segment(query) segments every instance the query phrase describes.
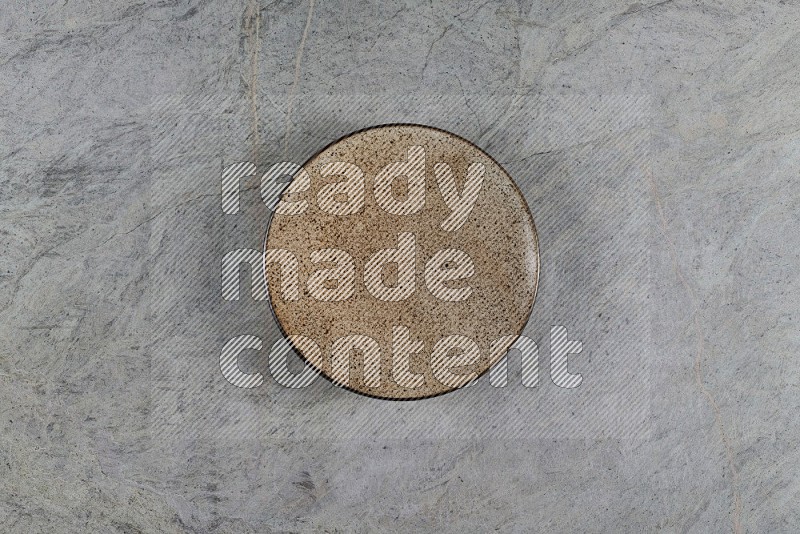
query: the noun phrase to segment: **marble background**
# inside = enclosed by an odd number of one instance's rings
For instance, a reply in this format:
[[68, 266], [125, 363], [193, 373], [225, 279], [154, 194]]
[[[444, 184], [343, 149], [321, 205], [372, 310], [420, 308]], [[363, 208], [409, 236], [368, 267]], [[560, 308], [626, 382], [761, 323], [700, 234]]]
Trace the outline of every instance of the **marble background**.
[[[192, 532], [551, 531], [794, 532], [800, 529], [798, 462], [800, 368], [793, 357], [800, 345], [800, 233], [795, 231], [800, 211], [800, 57], [796, 53], [800, 7], [796, 2], [535, 2], [404, 3], [240, 1], [143, 2], [7, 1], [0, 9], [0, 223], [0, 530], [12, 532]], [[163, 257], [179, 254], [181, 238], [190, 243], [217, 242], [221, 231], [214, 178], [199, 171], [219, 157], [253, 157], [260, 164], [288, 151], [301, 155], [376, 113], [374, 108], [339, 110], [335, 125], [308, 123], [323, 132], [316, 141], [303, 138], [305, 94], [366, 94], [384, 103], [422, 94], [460, 95], [476, 124], [451, 123], [512, 159], [545, 152], [534, 144], [509, 145], [491, 107], [476, 106], [472, 95], [522, 95], [592, 102], [604, 95], [646, 97], [648, 172], [641, 174], [651, 233], [645, 313], [653, 335], [647, 358], [646, 432], [535, 433], [510, 437], [339, 436], [320, 433], [314, 421], [300, 433], [224, 433], [213, 418], [187, 418], [197, 377], [188, 372], [167, 383], [157, 381], [169, 356], [187, 353], [213, 362], [217, 347], [194, 352], [186, 333], [205, 324], [223, 341], [230, 333], [215, 327], [226, 310], [215, 300], [175, 306], [155, 298], [164, 279], [189, 276]], [[214, 131], [191, 122], [196, 109], [178, 113], [174, 127], [187, 133], [184, 143], [153, 117], [223, 98], [246, 119], [239, 134], [223, 137], [240, 151], [192, 142]], [[283, 415], [302, 418], [321, 399], [361, 399], [344, 391], [321, 387]], [[227, 400], [240, 393], [211, 372], [199, 389]], [[565, 163], [576, 153], [557, 143], [551, 157]], [[593, 288], [596, 272], [583, 271], [582, 287]], [[547, 196], [533, 188], [528, 202], [543, 204]], [[163, 416], [168, 393], [177, 411]]]

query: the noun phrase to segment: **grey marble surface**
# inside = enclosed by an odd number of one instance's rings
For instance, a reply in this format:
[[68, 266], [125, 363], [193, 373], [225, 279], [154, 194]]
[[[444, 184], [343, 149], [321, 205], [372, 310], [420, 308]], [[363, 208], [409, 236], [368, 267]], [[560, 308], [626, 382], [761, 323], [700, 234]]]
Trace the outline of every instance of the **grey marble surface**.
[[[800, 11], [796, 2], [372, 2], [140, 2], [6, 2], [0, 9], [0, 232], [0, 530], [11, 532], [369, 532], [373, 531], [796, 532], [799, 528], [800, 312], [800, 56], [796, 53]], [[526, 197], [547, 222], [560, 178], [604, 170], [575, 163], [617, 147], [641, 172], [624, 173], [627, 198], [649, 215], [641, 220], [653, 237], [639, 250], [650, 266], [641, 295], [621, 281], [631, 270], [613, 263], [550, 275], [551, 284], [594, 291], [589, 309], [631, 313], [625, 295], [636, 294], [649, 331], [637, 411], [618, 403], [620, 418], [638, 413], [636, 431], [613, 422], [614, 411], [597, 412], [606, 426], [547, 426], [501, 436], [406, 433], [331, 434], [325, 417], [378, 413], [414, 414], [323, 385], [290, 394], [273, 385], [250, 393], [233, 388], [213, 369], [222, 342], [237, 333], [276, 334], [263, 320], [266, 308], [244, 303], [235, 310], [220, 303], [215, 272], [226, 247], [258, 247], [265, 227], [263, 213], [251, 211], [238, 223], [219, 212], [218, 170], [238, 157], [266, 162], [307, 156], [346, 131], [391, 117], [443, 122], [512, 164], [519, 158], [536, 158], [532, 168], [558, 169], [529, 179]], [[517, 95], [533, 101], [581, 102], [562, 108], [606, 118], [517, 138], [502, 133], [526, 129], [490, 104], [494, 95]], [[602, 352], [586, 337], [584, 365], [613, 366], [620, 354]], [[637, 102], [633, 129], [615, 131], [614, 110], [631, 111], [629, 96]], [[590, 324], [624, 349], [627, 333], [595, 318]], [[551, 418], [590, 417], [586, 402], [567, 415], [567, 405], [552, 401]], [[537, 419], [535, 401], [507, 416], [509, 425]], [[432, 94], [454, 100], [452, 114], [429, 103]], [[316, 114], [321, 95], [335, 95], [329, 116]], [[499, 399], [462, 392], [471, 407]], [[607, 205], [621, 222], [626, 211], [608, 200]], [[541, 387], [542, 404], [558, 394]], [[587, 370], [584, 396], [593, 392]]]

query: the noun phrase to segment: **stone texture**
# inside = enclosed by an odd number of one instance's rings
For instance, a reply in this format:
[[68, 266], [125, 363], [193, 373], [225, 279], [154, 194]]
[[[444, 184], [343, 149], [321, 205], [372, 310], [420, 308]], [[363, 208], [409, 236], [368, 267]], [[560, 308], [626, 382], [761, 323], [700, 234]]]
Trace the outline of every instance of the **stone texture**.
[[[708, 531], [795, 532], [800, 526], [797, 440], [800, 369], [796, 363], [800, 294], [799, 187], [800, 60], [793, 47], [800, 10], [795, 2], [614, 1], [421, 3], [353, 2], [101, 2], [8, 2], [2, 7], [0, 142], [0, 412], [0, 526], [9, 532], [121, 532], [420, 531]], [[190, 94], [192, 103], [221, 95], [246, 111], [247, 122], [229, 142], [260, 164], [288, 152], [307, 156], [372, 113], [368, 100], [345, 112], [334, 126], [318, 117], [318, 139], [299, 149], [292, 139], [306, 92], [381, 96], [379, 102], [421, 93], [462, 96], [510, 94], [579, 97], [593, 103], [595, 95], [643, 95], [651, 99], [650, 148], [643, 181], [652, 215], [651, 284], [646, 298], [654, 348], [649, 356], [646, 434], [562, 433], [545, 438], [395, 439], [365, 435], [343, 439], [307, 426], [303, 433], [205, 434], [216, 419], [163, 419], [164, 398], [189, 411], [196, 382], [250, 414], [269, 397], [294, 422], [324, 398], [352, 393], [319, 389], [293, 398], [277, 388], [264, 389], [256, 400], [237, 396], [214, 370], [222, 341], [263, 321], [260, 311], [237, 314], [233, 328], [216, 327], [228, 308], [202, 305], [202, 290], [219, 299], [219, 282], [203, 276], [188, 300], [159, 302], [151, 298], [163, 273], [190, 280], [197, 275], [161, 258], [186, 241], [218, 236], [222, 222], [216, 181], [198, 173], [219, 158], [197, 137], [214, 133], [191, 126], [192, 113], [179, 113], [168, 133], [152, 118], [163, 100]], [[476, 134], [472, 140], [491, 153], [510, 146], [508, 155], [572, 169], [582, 152], [515, 144], [501, 135], [511, 119], [464, 106], [461, 113]], [[158, 382], [164, 362], [186, 353], [208, 362], [208, 372], [171, 368], [170, 382]], [[193, 326], [211, 325], [218, 342], [198, 353], [185, 329], [189, 316]], [[193, 224], [165, 234], [165, 224], [189, 214]], [[582, 275], [587, 288], [596, 288], [597, 272], [587, 268]], [[543, 414], [525, 410], [515, 416], [537, 425]], [[613, 305], [618, 293], [604, 290], [596, 297]], [[222, 248], [208, 259], [210, 272], [218, 269]], [[427, 109], [406, 109], [405, 115], [426, 118]], [[587, 356], [603, 361], [585, 338]], [[384, 403], [367, 409], [391, 413]], [[543, 402], [560, 392], [542, 391]], [[604, 273], [613, 281], [624, 269]], [[542, 192], [530, 189], [529, 202]]]

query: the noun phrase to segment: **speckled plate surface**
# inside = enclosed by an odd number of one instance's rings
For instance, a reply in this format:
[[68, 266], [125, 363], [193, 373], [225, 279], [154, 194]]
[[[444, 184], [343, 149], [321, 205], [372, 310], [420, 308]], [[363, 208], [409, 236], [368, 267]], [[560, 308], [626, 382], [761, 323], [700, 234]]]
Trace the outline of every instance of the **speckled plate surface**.
[[388, 399], [418, 399], [438, 395], [469, 384], [498, 361], [524, 328], [534, 303], [540, 270], [537, 234], [529, 208], [511, 177], [488, 154], [460, 136], [426, 126], [400, 124], [375, 127], [350, 134], [320, 151], [303, 165], [284, 193], [268, 228], [266, 243], [266, 268], [271, 306], [281, 328], [303, 358], [331, 380], [361, 394]]

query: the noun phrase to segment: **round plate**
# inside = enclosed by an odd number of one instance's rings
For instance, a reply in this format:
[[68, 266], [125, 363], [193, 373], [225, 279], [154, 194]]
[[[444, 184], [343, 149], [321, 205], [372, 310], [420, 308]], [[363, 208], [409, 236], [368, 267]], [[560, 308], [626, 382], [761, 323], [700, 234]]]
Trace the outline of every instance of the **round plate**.
[[322, 149], [297, 171], [278, 202], [265, 239], [265, 267], [271, 305], [279, 325], [299, 354], [323, 375], [346, 388], [370, 396], [389, 399], [418, 399], [438, 395], [470, 384], [503, 356], [528, 321], [536, 294], [540, 266], [537, 234], [528, 206], [513, 180], [494, 159], [470, 142], [452, 133], [426, 126], [401, 124], [374, 127], [351, 134]]

